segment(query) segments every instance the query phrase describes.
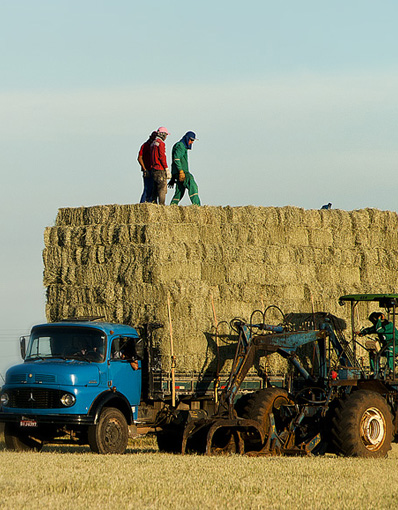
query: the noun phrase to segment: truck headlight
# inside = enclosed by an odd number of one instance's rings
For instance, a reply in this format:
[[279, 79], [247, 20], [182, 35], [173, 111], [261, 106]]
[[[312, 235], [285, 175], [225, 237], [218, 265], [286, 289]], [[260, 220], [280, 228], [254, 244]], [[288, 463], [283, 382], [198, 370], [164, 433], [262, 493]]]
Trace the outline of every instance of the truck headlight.
[[0, 397], [0, 401], [1, 405], [6, 406], [8, 405], [9, 401], [9, 397], [7, 393], [2, 393]]
[[69, 393], [64, 393], [66, 394], [62, 395], [61, 399], [60, 399], [62, 404], [67, 407], [73, 406], [76, 400], [76, 399], [74, 395]]

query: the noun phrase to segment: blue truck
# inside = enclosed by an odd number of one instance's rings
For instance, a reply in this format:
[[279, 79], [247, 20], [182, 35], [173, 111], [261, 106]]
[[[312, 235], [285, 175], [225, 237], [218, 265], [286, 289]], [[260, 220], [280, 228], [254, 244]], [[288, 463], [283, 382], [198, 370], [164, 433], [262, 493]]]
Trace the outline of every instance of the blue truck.
[[9, 368], [6, 377], [6, 382], [1, 394], [1, 420], [4, 424], [4, 435], [7, 448], [18, 450], [40, 450], [44, 443], [50, 441], [65, 440], [65, 434], [69, 434], [69, 440], [89, 444], [92, 450], [99, 453], [122, 453], [126, 448], [129, 430], [128, 426], [136, 422], [141, 396], [141, 380], [140, 340], [136, 330], [130, 326], [104, 323], [88, 320], [45, 324], [34, 326], [27, 344], [25, 338], [21, 338], [21, 353], [25, 363]]
[[[6, 380], [0, 394], [0, 422], [4, 423], [4, 435], [7, 448], [13, 450], [41, 450], [44, 444], [88, 444], [94, 453], [123, 453], [126, 449], [128, 438], [149, 431], [156, 432], [160, 449], [166, 451], [178, 451], [174, 437], [181, 443], [181, 430], [187, 421], [212, 414], [215, 409], [215, 374], [188, 374], [163, 369], [161, 353], [153, 340], [153, 332], [164, 326], [154, 323], [146, 324], [141, 328], [135, 328], [128, 325], [102, 322], [96, 318], [81, 318], [33, 326], [30, 336], [20, 338], [21, 355], [24, 362], [10, 368], [6, 374]], [[256, 376], [247, 380], [243, 388], [255, 390], [262, 388], [263, 380]], [[169, 341], [166, 331], [164, 341]]]

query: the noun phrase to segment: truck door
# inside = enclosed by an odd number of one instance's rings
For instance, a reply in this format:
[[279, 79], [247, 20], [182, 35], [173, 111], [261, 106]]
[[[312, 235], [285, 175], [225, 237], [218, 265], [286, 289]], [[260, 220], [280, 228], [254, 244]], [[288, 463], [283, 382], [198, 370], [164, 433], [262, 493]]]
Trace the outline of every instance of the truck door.
[[137, 338], [125, 336], [118, 336], [112, 340], [109, 364], [109, 385], [116, 388], [116, 390], [124, 395], [129, 401], [131, 406], [138, 406], [140, 402], [141, 390], [141, 361], [137, 358], [136, 347]]

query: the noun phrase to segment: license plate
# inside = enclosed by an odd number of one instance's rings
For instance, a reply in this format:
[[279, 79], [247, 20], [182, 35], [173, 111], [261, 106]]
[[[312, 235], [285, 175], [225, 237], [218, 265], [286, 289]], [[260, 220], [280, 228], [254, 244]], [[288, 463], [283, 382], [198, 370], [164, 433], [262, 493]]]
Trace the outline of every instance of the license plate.
[[37, 421], [33, 420], [23, 419], [20, 422], [20, 426], [23, 427], [37, 427]]

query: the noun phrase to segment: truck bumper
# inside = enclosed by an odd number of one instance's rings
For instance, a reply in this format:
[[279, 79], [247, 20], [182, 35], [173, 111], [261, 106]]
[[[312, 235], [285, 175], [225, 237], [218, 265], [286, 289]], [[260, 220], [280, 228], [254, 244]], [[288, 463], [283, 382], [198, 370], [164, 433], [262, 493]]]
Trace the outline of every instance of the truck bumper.
[[87, 415], [78, 415], [54, 414], [50, 415], [30, 414], [26, 414], [8, 413], [0, 412], [0, 422], [7, 423], [20, 423], [24, 420], [29, 420], [37, 422], [38, 425], [42, 424], [75, 425], [87, 425], [94, 424], [94, 417]]

